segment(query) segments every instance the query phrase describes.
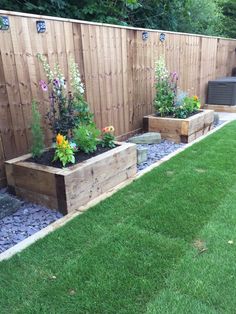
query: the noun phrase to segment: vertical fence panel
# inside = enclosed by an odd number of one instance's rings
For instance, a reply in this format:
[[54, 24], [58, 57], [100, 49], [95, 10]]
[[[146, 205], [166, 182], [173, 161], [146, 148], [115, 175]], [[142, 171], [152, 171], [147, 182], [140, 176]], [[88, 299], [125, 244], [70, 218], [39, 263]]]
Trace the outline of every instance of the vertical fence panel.
[[201, 49], [201, 57], [200, 84], [200, 97], [202, 102], [204, 101], [207, 93], [207, 85], [208, 81], [213, 79], [216, 78], [216, 64], [217, 44], [217, 39], [213, 38], [202, 38]]
[[[38, 53], [45, 54], [52, 68], [57, 62], [68, 80], [69, 63], [71, 58], [78, 63], [82, 80], [86, 85], [85, 96], [95, 116], [95, 120], [99, 128], [112, 124], [115, 128], [117, 136], [125, 135], [141, 128], [143, 115], [153, 112], [153, 100], [155, 96], [154, 79], [155, 62], [162, 54], [165, 58], [169, 71], [176, 71], [179, 75], [178, 85], [182, 89], [187, 91], [191, 94], [198, 94], [204, 104], [206, 96], [207, 82], [211, 79], [231, 74], [232, 67], [236, 66], [236, 40], [167, 32], [165, 41], [160, 42], [160, 31], [148, 30], [148, 39], [144, 41], [142, 37], [144, 30], [140, 29], [130, 28], [78, 21], [0, 11], [1, 15], [9, 15], [10, 21], [10, 29], [6, 31], [0, 31], [0, 173], [0, 185], [4, 180], [4, 159], [8, 159], [28, 151], [31, 144], [30, 126], [31, 122], [31, 103], [33, 98], [38, 101], [40, 111], [43, 117], [43, 125], [46, 137], [46, 145], [51, 142], [51, 133], [48, 128], [45, 116], [49, 106], [48, 93], [43, 93], [38, 84], [41, 79], [47, 79], [42, 67], [37, 58]], [[36, 30], [36, 22], [40, 19], [44, 19], [46, 23], [46, 32], [38, 34]], [[68, 81], [68, 91], [71, 83]]]
[[13, 40], [11, 35], [11, 31], [16, 32], [16, 30], [13, 25], [11, 30], [4, 31], [1, 31], [1, 44], [0, 46], [2, 59], [3, 69], [5, 80], [6, 88], [8, 96], [9, 106], [11, 115], [13, 132], [14, 134], [14, 140], [16, 147], [14, 154], [16, 155], [24, 153], [28, 147], [24, 118], [22, 110], [21, 100], [17, 72], [16, 55], [14, 51], [13, 44]]

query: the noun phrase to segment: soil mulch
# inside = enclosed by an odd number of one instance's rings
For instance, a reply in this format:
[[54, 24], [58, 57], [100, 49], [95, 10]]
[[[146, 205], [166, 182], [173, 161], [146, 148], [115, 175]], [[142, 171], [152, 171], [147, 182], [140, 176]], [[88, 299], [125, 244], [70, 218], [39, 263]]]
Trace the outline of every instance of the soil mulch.
[[[57, 168], [63, 168], [62, 163], [58, 160], [52, 162], [53, 158], [54, 158], [55, 150], [56, 149], [52, 148], [43, 153], [40, 157], [34, 158], [32, 157], [24, 161], [30, 162], [34, 162], [38, 164], [49, 166]], [[89, 159], [110, 150], [111, 148], [104, 147], [100, 146], [97, 146], [97, 150], [95, 152], [87, 154], [81, 151], [76, 152], [74, 156], [75, 156], [75, 164], [69, 163], [65, 166], [66, 168], [74, 165]]]
[[180, 118], [172, 115], [162, 116], [160, 115], [162, 114], [156, 113], [155, 116], [157, 117], [170, 118], [181, 119], [183, 120], [195, 115], [202, 112], [203, 111], [197, 110], [199, 111], [196, 111], [190, 114], [186, 117], [184, 118]]

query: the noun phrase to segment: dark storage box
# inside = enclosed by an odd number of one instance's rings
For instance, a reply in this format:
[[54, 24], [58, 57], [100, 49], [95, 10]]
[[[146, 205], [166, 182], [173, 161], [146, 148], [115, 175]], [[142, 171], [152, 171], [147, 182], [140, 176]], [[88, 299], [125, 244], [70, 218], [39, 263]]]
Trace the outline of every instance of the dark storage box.
[[223, 78], [220, 78], [213, 81], [209, 81], [208, 84], [208, 97], [207, 104], [226, 105], [235, 106], [236, 104], [236, 77], [227, 77]]

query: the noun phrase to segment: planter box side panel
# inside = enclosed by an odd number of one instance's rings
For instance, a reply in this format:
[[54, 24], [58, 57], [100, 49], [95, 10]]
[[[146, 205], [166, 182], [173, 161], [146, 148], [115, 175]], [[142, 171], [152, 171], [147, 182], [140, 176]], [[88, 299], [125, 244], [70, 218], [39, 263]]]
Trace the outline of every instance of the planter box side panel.
[[5, 167], [7, 182], [8, 188], [9, 188], [11, 192], [15, 194], [15, 187], [14, 174], [13, 170], [14, 164], [13, 164], [6, 162], [5, 163]]
[[129, 178], [134, 176], [136, 173], [137, 154], [135, 145], [131, 145], [118, 152], [112, 152], [98, 163], [88, 164], [74, 172], [65, 176], [66, 195], [68, 212], [75, 210], [84, 205], [89, 201], [102, 194]]
[[145, 122], [148, 127], [148, 131], [153, 132], [160, 132], [163, 139], [171, 140], [177, 143], [181, 142], [188, 143], [211, 130], [213, 126], [214, 116], [214, 112], [211, 110], [206, 110], [198, 114], [192, 116], [186, 119], [162, 118], [151, 115], [143, 118], [149, 120]]
[[192, 142], [193, 141], [199, 137], [206, 134], [213, 129], [214, 126], [213, 123], [212, 124], [207, 126], [200, 130], [188, 136], [188, 143]]
[[50, 172], [42, 171], [36, 169], [30, 168], [28, 164], [25, 168], [24, 163], [8, 164], [6, 163], [7, 175], [8, 186], [13, 187], [15, 191], [16, 195], [28, 201], [37, 203], [44, 206], [54, 209], [58, 209], [57, 196], [57, 191], [56, 187], [55, 174]]
[[58, 210], [63, 213], [63, 212], [58, 206], [58, 199], [55, 197], [51, 195], [48, 195], [33, 191], [23, 188], [17, 186], [16, 185], [15, 190], [16, 195], [26, 201], [41, 205], [42, 206], [44, 206], [53, 210]]
[[179, 143], [182, 130], [188, 130], [188, 123], [186, 120], [186, 124], [183, 128], [183, 121], [176, 119], [171, 118], [169, 119], [156, 117], [154, 116], [149, 116], [148, 129], [149, 132], [157, 132], [161, 133], [162, 138], [165, 139]]
[[205, 111], [203, 113], [192, 117], [189, 124], [189, 130], [188, 134], [190, 137], [193, 133], [198, 132], [212, 125], [214, 120], [214, 112], [212, 111]]
[[16, 195], [28, 201], [40, 204], [52, 209], [56, 209], [65, 214], [85, 204], [97, 196], [106, 192], [120, 183], [136, 174], [136, 164], [137, 160], [135, 144], [126, 143], [110, 151], [90, 159], [73, 167], [64, 169], [60, 169], [39, 165], [35, 163], [24, 162], [23, 156], [20, 160], [11, 160], [6, 163], [8, 186], [12, 188]]

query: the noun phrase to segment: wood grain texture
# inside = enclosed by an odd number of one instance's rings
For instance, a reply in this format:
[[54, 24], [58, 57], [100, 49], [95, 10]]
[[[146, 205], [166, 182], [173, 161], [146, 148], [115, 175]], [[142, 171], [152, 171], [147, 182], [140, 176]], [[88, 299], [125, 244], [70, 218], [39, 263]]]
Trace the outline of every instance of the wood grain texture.
[[207, 109], [214, 110], [216, 112], [221, 112], [236, 113], [236, 106], [222, 105], [206, 104], [205, 107]]
[[[58, 62], [64, 73], [68, 82], [68, 90], [70, 90], [68, 75], [69, 61], [72, 57], [78, 63], [82, 80], [86, 85], [85, 96], [95, 117], [98, 128], [114, 124], [116, 137], [123, 138], [142, 127], [143, 116], [153, 113], [153, 100], [155, 96], [154, 79], [155, 62], [159, 56], [164, 55], [166, 60], [167, 66], [171, 72], [177, 71], [179, 75], [178, 85], [182, 89], [186, 90], [192, 95], [196, 94], [200, 96], [203, 106], [205, 102], [207, 85], [208, 80], [223, 76], [229, 75], [236, 63], [235, 40], [205, 36], [166, 32], [166, 41], [160, 42], [159, 37], [161, 32], [157, 30], [148, 30], [150, 36], [146, 42], [142, 40], [143, 29], [110, 25], [12, 12], [1, 12], [10, 16], [10, 29], [6, 31], [0, 31], [0, 131], [4, 159], [9, 159], [29, 151], [31, 146], [31, 99], [37, 99], [43, 119], [42, 123], [45, 134], [45, 142], [48, 146], [51, 142], [52, 135], [48, 127], [45, 117], [49, 107], [48, 95], [40, 90], [38, 82], [46, 77], [41, 65], [36, 58], [37, 53], [42, 53], [47, 57], [51, 66]], [[36, 23], [37, 19], [44, 19], [46, 23], [46, 33], [38, 34], [36, 30]], [[1, 181], [4, 172], [0, 174]]]
[[212, 129], [214, 120], [214, 110], [205, 110], [201, 112], [186, 119], [181, 119], [161, 117], [157, 117], [153, 115], [145, 116], [144, 119], [147, 131], [152, 132], [157, 132], [161, 133], [161, 138], [166, 139], [179, 143], [181, 142], [188, 143], [205, 134]]
[[62, 169], [45, 166], [29, 162], [25, 162], [29, 155], [22, 156], [6, 162], [6, 173], [8, 185], [11, 189], [17, 195], [23, 199], [43, 205], [53, 209], [57, 209], [64, 214], [83, 206], [96, 197], [106, 192], [126, 180], [136, 175], [136, 165], [137, 161], [136, 150], [136, 145], [129, 143], [117, 143], [119, 146], [104, 153], [68, 168]]

